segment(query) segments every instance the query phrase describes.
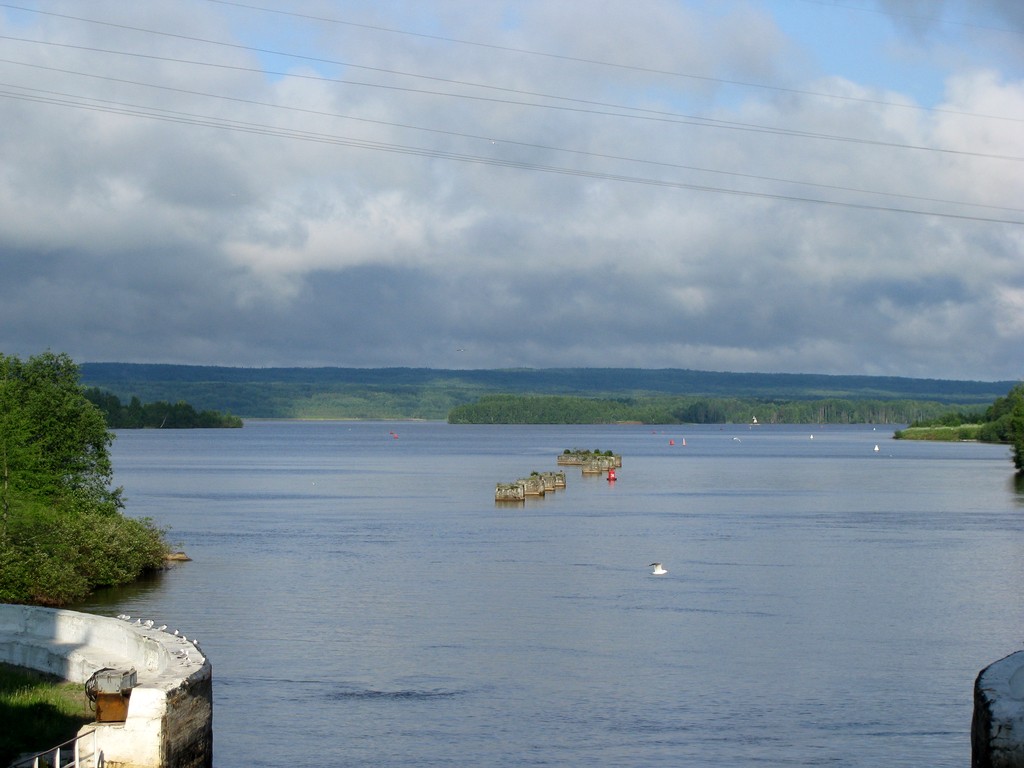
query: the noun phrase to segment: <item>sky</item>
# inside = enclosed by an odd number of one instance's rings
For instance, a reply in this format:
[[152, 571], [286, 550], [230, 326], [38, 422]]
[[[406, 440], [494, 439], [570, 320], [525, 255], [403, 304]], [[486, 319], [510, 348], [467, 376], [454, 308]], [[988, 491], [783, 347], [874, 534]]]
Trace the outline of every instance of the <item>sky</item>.
[[51, 349], [78, 360], [266, 367], [299, 366], [478, 368], [621, 367], [898, 376], [992, 381], [1024, 378], [1024, 5], [1018, 0], [501, 0], [373, 1], [195, 0], [145, 4], [130, 0], [0, 2], [0, 353], [25, 357]]

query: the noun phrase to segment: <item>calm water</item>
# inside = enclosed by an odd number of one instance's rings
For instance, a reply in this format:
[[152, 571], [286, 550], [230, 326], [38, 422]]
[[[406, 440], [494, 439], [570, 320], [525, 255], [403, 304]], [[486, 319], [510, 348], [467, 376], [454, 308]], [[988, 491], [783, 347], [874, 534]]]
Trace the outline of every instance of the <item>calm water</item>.
[[[494, 427], [434, 423], [250, 422], [241, 430], [120, 432], [113, 448], [116, 472], [132, 513], [171, 527], [170, 539], [195, 559], [151, 583], [102, 596], [86, 609], [154, 618], [199, 639], [214, 668], [216, 766], [344, 765], [349, 766], [631, 766], [704, 765], [967, 766], [973, 681], [981, 667], [1018, 649], [1024, 636], [1024, 491], [1014, 481], [1007, 447], [896, 442], [883, 427]], [[615, 485], [567, 467], [568, 489], [524, 505], [495, 506], [493, 483], [555, 467], [555, 455], [569, 447], [615, 450], [625, 457]], [[654, 578], [646, 564], [663, 560], [670, 574]]]

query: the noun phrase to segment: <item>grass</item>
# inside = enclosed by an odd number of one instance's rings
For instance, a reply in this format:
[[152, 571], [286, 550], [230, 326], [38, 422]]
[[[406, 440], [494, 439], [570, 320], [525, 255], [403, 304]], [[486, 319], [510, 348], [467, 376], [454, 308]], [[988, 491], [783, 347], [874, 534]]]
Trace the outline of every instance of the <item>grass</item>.
[[40, 672], [0, 663], [0, 736], [0, 766], [7, 766], [21, 754], [39, 752], [73, 738], [80, 727], [94, 720], [82, 683], [70, 683]]
[[894, 436], [898, 439], [910, 439], [936, 441], [968, 441], [977, 439], [981, 426], [980, 424], [968, 424], [970, 425], [950, 426], [910, 427], [896, 432]]

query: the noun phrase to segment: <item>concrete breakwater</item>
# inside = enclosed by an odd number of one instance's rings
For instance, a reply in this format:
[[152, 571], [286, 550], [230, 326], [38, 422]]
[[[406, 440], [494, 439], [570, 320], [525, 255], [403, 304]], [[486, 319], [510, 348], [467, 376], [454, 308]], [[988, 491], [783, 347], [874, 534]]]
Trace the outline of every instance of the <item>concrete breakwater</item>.
[[520, 478], [511, 483], [496, 483], [495, 501], [524, 501], [527, 496], [543, 496], [547, 493], [566, 487], [566, 477], [564, 471], [553, 471], [551, 472], [535, 472], [527, 477]]
[[[495, 502], [515, 502], [524, 501], [528, 497], [542, 497], [547, 493], [566, 486], [565, 470], [550, 472], [533, 472], [530, 476], [521, 478], [511, 483], [496, 483]], [[610, 473], [609, 479], [615, 479], [614, 469], [622, 466], [622, 457], [611, 452], [572, 450], [567, 450], [556, 457], [556, 464], [560, 466], [580, 466], [583, 474], [593, 474]]]
[[556, 463], [561, 466], [604, 466], [606, 471], [611, 468], [622, 468], [622, 457], [609, 451], [605, 452], [597, 451], [589, 451], [576, 449], [572, 450], [567, 449], [556, 457]]
[[[109, 768], [207, 768], [212, 765], [212, 666], [194, 641], [153, 626], [155, 622], [129, 618], [117, 619], [70, 611], [30, 606], [0, 604], [0, 661], [53, 674], [72, 682], [85, 683], [102, 670], [134, 671], [131, 688], [120, 693], [126, 705], [122, 720], [85, 725], [80, 733], [95, 731], [96, 753], [88, 764], [99, 764]], [[83, 742], [91, 747], [92, 738]]]
[[980, 672], [976, 679], [974, 689], [974, 709], [971, 733], [972, 753], [971, 768], [1024, 768], [1024, 651], [1019, 651], [991, 664]]

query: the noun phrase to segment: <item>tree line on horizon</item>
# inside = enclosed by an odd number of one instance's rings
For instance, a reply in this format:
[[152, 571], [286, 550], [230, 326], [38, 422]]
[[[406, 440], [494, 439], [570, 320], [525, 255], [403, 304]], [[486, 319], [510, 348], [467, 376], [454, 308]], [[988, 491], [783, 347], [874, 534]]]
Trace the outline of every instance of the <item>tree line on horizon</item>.
[[[633, 422], [647, 424], [708, 424], [749, 423], [755, 418], [760, 424], [846, 424], [861, 423], [895, 425], [939, 417], [951, 409], [948, 404], [924, 401], [827, 398], [823, 399], [780, 401], [757, 398], [649, 397], [601, 399], [571, 396], [519, 395], [504, 394], [483, 396], [475, 402], [455, 407], [449, 412], [448, 421], [454, 424], [603, 424]], [[964, 406], [960, 411], [982, 413], [983, 406]]]
[[1016, 383], [805, 374], [768, 374], [713, 372], [681, 369], [519, 369], [463, 370], [411, 368], [248, 368], [118, 363], [86, 363], [81, 366], [83, 384], [118, 395], [124, 403], [137, 396], [142, 401], [189, 402], [198, 410], [211, 409], [248, 418], [359, 419], [405, 419], [446, 420], [451, 409], [476, 402], [481, 397], [500, 394], [570, 396], [592, 399], [666, 398], [737, 399], [782, 403], [815, 400], [853, 400], [935, 402], [950, 407], [985, 407]]
[[83, 391], [84, 396], [103, 413], [109, 428], [114, 429], [164, 428], [169, 429], [208, 428], [239, 428], [243, 426], [242, 418], [212, 410], [197, 411], [194, 406], [184, 401], [173, 403], [159, 401], [143, 404], [137, 396], [132, 396], [128, 404], [123, 404], [118, 396], [95, 387], [90, 387]]
[[1024, 384], [1018, 384], [1010, 389], [1006, 396], [997, 398], [979, 417], [975, 414], [958, 411], [952, 411], [937, 418], [915, 421], [906, 429], [897, 431], [893, 437], [901, 439], [956, 440], [975, 440], [981, 442], [1006, 444], [1011, 446], [1013, 462], [1018, 472], [1024, 473]]

